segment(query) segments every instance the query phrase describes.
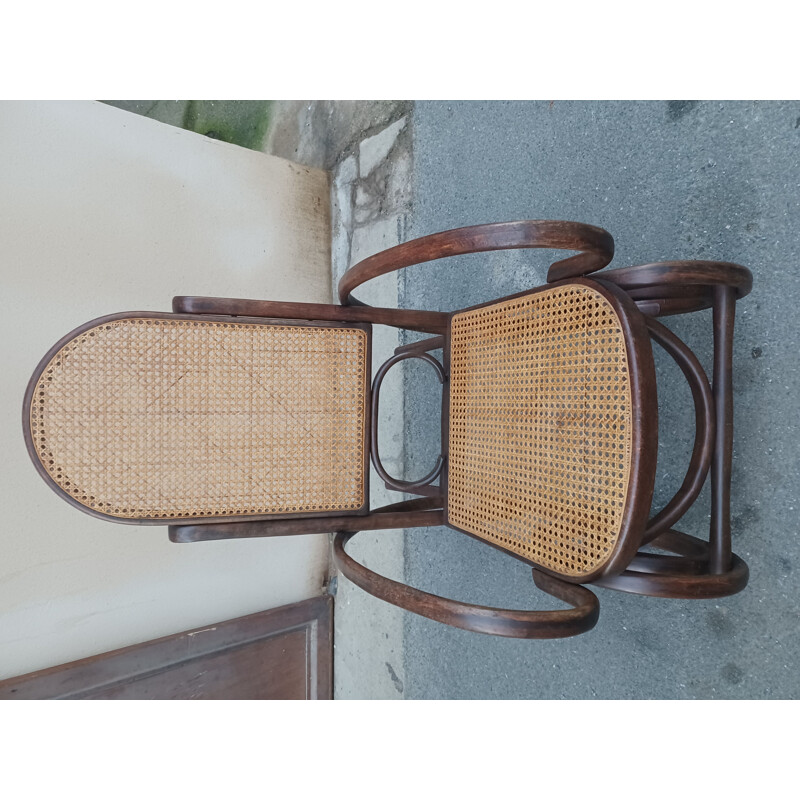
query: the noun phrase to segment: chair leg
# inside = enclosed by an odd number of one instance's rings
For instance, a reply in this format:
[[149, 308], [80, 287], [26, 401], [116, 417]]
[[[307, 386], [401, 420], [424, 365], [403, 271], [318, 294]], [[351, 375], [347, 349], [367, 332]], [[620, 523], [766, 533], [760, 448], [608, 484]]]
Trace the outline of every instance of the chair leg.
[[716, 435], [711, 467], [711, 502], [710, 553], [709, 570], [715, 574], [722, 574], [728, 570], [731, 558], [730, 498], [733, 432], [732, 350], [735, 308], [735, 290], [728, 286], [716, 286], [714, 292], [713, 321], [714, 337], [713, 395], [715, 408]]

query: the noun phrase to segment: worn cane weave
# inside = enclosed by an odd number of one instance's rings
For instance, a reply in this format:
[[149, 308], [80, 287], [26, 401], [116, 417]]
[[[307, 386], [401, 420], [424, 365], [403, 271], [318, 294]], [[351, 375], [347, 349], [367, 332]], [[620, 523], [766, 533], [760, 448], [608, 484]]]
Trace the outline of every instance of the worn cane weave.
[[631, 428], [631, 394], [625, 340], [616, 311], [598, 291], [583, 285], [566, 285], [456, 314], [451, 327], [449, 468], [447, 495], [449, 523], [563, 575], [579, 576], [600, 568], [611, 555], [620, 532], [630, 472]]
[[367, 335], [363, 329], [188, 320], [166, 317], [112, 319], [84, 332], [61, 347], [41, 373], [31, 401], [31, 437], [39, 459], [55, 483], [80, 504], [113, 517], [150, 520], [318, 512], [340, 513], [360, 509], [365, 501], [365, 388], [367, 384]]

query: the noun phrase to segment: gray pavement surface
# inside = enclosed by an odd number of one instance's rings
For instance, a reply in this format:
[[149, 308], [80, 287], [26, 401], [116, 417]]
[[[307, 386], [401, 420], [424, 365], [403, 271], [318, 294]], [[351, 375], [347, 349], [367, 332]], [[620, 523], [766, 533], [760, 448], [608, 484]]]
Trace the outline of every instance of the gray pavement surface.
[[[754, 272], [754, 291], [738, 304], [734, 355], [735, 425], [732, 507], [734, 548], [751, 566], [750, 584], [742, 594], [718, 600], [688, 601], [638, 597], [600, 589], [601, 617], [595, 630], [574, 639], [531, 642], [507, 640], [456, 630], [407, 613], [404, 619], [405, 698], [797, 698], [800, 694], [800, 556], [798, 476], [798, 308], [800, 304], [800, 102], [514, 102], [416, 103], [412, 117], [414, 151], [413, 212], [407, 238], [469, 224], [530, 218], [577, 220], [605, 227], [616, 239], [616, 255], [611, 267], [671, 259], [717, 259], [743, 263]], [[523, 564], [444, 527], [406, 533], [405, 577], [414, 586], [458, 599], [517, 608], [548, 608]], [[449, 310], [542, 284], [548, 263], [546, 251], [518, 251], [463, 257], [414, 267], [400, 280], [401, 306]], [[694, 435], [691, 396], [676, 366], [656, 352], [659, 387], [659, 464], [655, 505], [660, 507], [681, 484]], [[406, 371], [405, 450], [408, 476], [421, 476], [432, 462], [439, 440], [438, 386], [423, 366]], [[711, 311], [665, 320], [711, 368]], [[708, 528], [708, 496], [707, 491], [677, 528], [705, 538]]]

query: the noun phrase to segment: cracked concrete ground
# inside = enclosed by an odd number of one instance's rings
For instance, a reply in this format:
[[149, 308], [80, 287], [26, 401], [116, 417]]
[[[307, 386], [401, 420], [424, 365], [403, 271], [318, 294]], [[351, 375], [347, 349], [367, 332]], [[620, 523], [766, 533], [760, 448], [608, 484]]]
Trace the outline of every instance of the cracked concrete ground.
[[[312, 166], [331, 168], [332, 256], [332, 286], [334, 294], [339, 278], [350, 265], [404, 240], [411, 210], [411, 140], [409, 104], [400, 102], [352, 103], [276, 103], [274, 125], [265, 145], [270, 152]], [[334, 632], [334, 692], [336, 699], [398, 699], [406, 695], [403, 646], [403, 612], [364, 593], [345, 579], [337, 577], [332, 583], [336, 593]], [[383, 464], [391, 474], [404, 476], [404, 444], [403, 364], [387, 376], [381, 399], [379, 431]], [[403, 580], [403, 531], [361, 532], [347, 549], [372, 569], [399, 580]], [[374, 306], [398, 306], [398, 276], [390, 275], [370, 283], [357, 292], [358, 297]], [[377, 325], [373, 330], [373, 374], [401, 341], [397, 330]], [[397, 501], [398, 495], [385, 490], [375, 471], [370, 472], [370, 498], [373, 509]]]

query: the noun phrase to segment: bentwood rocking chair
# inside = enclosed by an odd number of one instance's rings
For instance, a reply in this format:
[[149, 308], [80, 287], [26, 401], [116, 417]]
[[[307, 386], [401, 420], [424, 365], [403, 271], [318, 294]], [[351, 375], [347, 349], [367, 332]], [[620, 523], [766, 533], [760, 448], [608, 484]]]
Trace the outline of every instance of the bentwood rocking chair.
[[[333, 555], [341, 572], [368, 593], [426, 617], [473, 631], [520, 638], [553, 638], [578, 634], [595, 626], [600, 606], [590, 586], [664, 597], [709, 599], [738, 592], [747, 584], [748, 568], [730, 549], [730, 486], [732, 447], [732, 345], [735, 303], [752, 289], [751, 272], [737, 264], [707, 261], [662, 262], [601, 272], [613, 256], [613, 238], [601, 228], [572, 222], [526, 221], [468, 227], [427, 236], [376, 254], [349, 269], [339, 284], [341, 306], [176, 296], [172, 313], [121, 312], [86, 323], [59, 341], [37, 366], [24, 400], [24, 432], [33, 463], [49, 485], [68, 502], [91, 515], [120, 522], [168, 526], [173, 542], [337, 532]], [[502, 550], [532, 566], [535, 584], [570, 607], [551, 611], [520, 611], [489, 608], [441, 598], [378, 575], [353, 560], [344, 547], [357, 531], [446, 525]], [[579, 252], [550, 266], [545, 286], [453, 313], [368, 307], [351, 295], [365, 281], [408, 266], [454, 255], [515, 248], [550, 248]], [[415, 357], [432, 364], [443, 384], [442, 453], [431, 473], [417, 482], [402, 481], [387, 474], [378, 455], [377, 414], [382, 378], [395, 363]], [[677, 494], [651, 518], [657, 450], [657, 397], [651, 341], [658, 343], [677, 363], [690, 385], [696, 414], [695, 443], [686, 476]], [[714, 366], [712, 387], [693, 352], [656, 317], [687, 313], [713, 307]], [[431, 335], [398, 349], [370, 381], [372, 324], [385, 324]], [[708, 542], [672, 529], [699, 494], [711, 471], [711, 528]], [[374, 510], [369, 508], [369, 459], [388, 488], [417, 497]], [[640, 552], [647, 545], [665, 553]]]

